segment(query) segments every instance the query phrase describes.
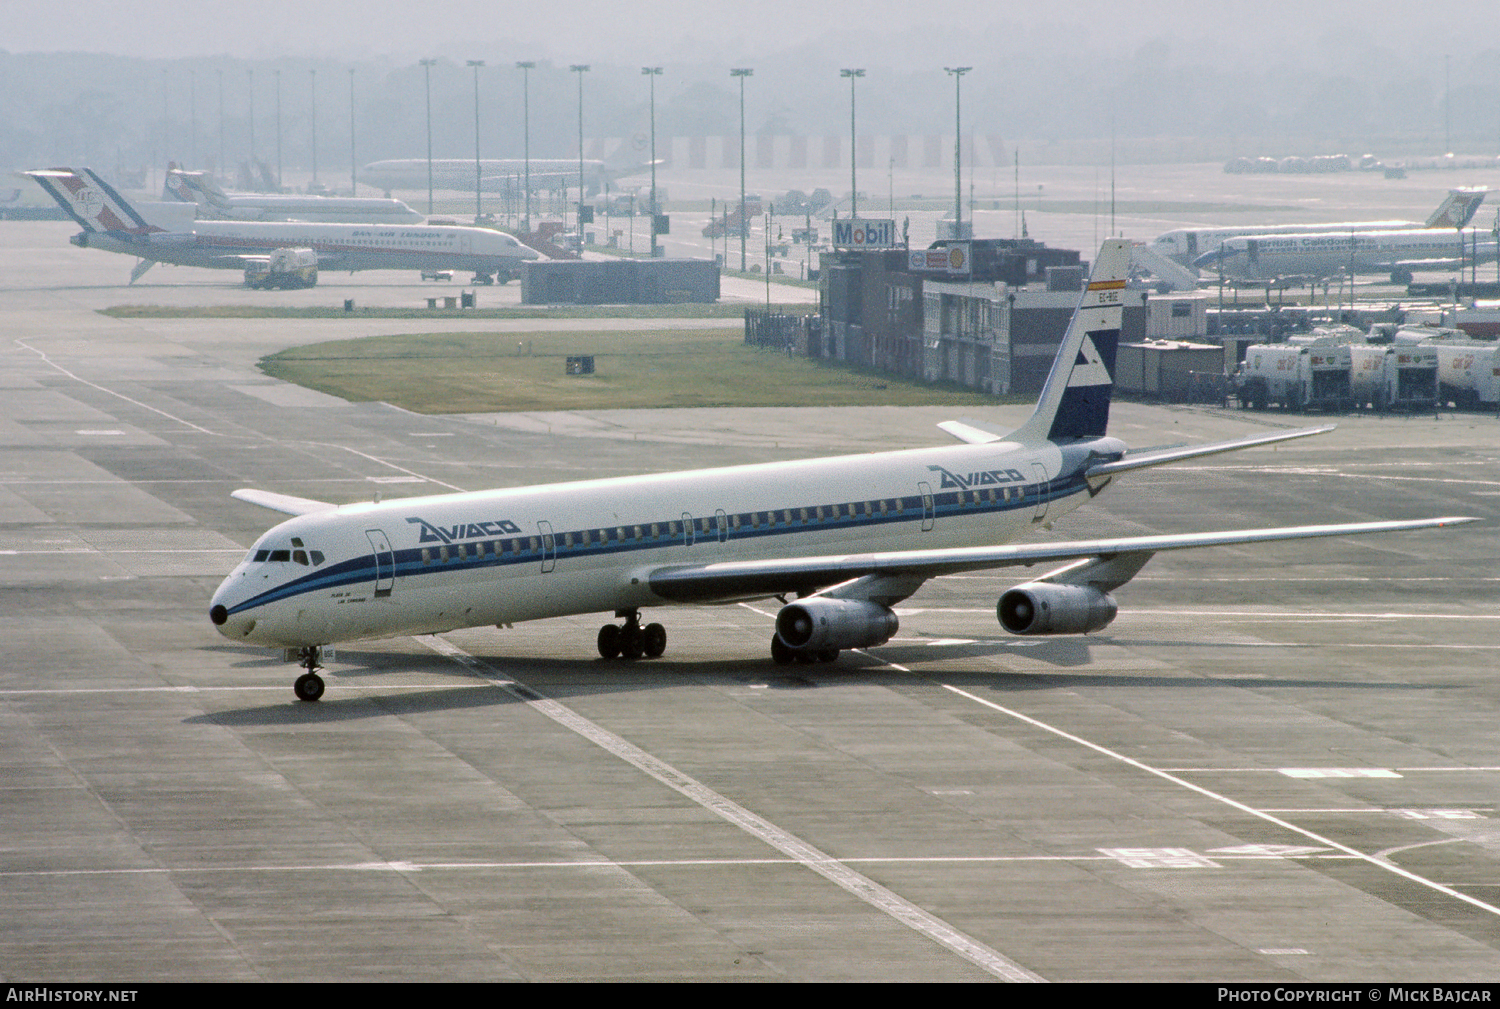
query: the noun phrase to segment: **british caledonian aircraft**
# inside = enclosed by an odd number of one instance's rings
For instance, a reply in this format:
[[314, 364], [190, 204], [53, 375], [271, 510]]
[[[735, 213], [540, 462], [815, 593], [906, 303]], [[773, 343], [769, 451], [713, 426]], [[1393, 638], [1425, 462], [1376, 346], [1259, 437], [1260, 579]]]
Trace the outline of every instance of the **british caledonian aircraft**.
[[[131, 272], [131, 284], [156, 262], [199, 267], [242, 270], [280, 248], [312, 248], [321, 269], [333, 271], [379, 269], [430, 270], [473, 269], [475, 283], [505, 282], [520, 275], [520, 262], [540, 257], [510, 235], [484, 228], [419, 224], [387, 225], [209, 220], [163, 221], [167, 226], [151, 222], [91, 169], [57, 168], [24, 172], [42, 186], [84, 230], [69, 240], [74, 245], [137, 256], [141, 260]], [[180, 212], [187, 204], [171, 203], [154, 206]]]
[[209, 619], [227, 639], [283, 649], [306, 669], [295, 683], [295, 696], [308, 702], [321, 696], [320, 649], [336, 642], [609, 611], [625, 623], [602, 626], [597, 649], [605, 658], [661, 656], [667, 643], [662, 624], [639, 622], [642, 610], [669, 603], [710, 604], [771, 597], [781, 600], [770, 651], [776, 662], [833, 660], [841, 649], [880, 646], [898, 630], [893, 607], [931, 577], [983, 569], [1062, 561], [1062, 566], [1005, 592], [997, 602], [1000, 624], [1016, 634], [1086, 633], [1105, 627], [1117, 614], [1112, 591], [1130, 580], [1157, 551], [1424, 528], [1473, 521], [1457, 517], [1016, 545], [1002, 544], [1085, 503], [1122, 474], [1164, 464], [1328, 431], [1328, 427], [1134, 454], [1106, 431], [1130, 250], [1127, 241], [1106, 240], [1033, 415], [1013, 433], [955, 420], [939, 425], [964, 445], [353, 504], [340, 506], [258, 490], [235, 490], [233, 497], [293, 515], [263, 535], [212, 596]]

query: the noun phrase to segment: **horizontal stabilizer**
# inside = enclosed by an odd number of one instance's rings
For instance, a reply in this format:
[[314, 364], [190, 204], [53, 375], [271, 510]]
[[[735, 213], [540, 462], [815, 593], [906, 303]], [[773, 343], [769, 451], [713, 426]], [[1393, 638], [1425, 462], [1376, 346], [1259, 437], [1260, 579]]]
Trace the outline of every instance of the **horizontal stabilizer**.
[[960, 441], [971, 444], [986, 444], [1004, 440], [1009, 431], [979, 421], [967, 420], [952, 420], [941, 422], [935, 425]]
[[232, 492], [232, 498], [275, 511], [291, 515], [303, 515], [318, 512], [335, 510], [338, 506], [334, 504], [267, 491], [254, 489], [239, 489]]
[[1115, 474], [1169, 464], [1188, 459], [1236, 451], [1253, 447], [1328, 433], [1335, 429], [1337, 425], [1326, 425], [1315, 428], [1302, 429], [1202, 445], [1154, 450], [1128, 455], [1119, 460], [1091, 466], [1084, 474], [1091, 481]]

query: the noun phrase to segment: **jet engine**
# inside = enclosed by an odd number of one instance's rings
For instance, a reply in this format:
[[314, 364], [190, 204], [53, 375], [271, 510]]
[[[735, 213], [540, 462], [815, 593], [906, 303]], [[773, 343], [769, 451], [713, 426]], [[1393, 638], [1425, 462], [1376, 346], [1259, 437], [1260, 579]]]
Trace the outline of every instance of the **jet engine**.
[[815, 597], [786, 605], [778, 613], [776, 619], [776, 634], [781, 643], [795, 653], [808, 653], [849, 648], [869, 647], [885, 643], [898, 629], [898, 618], [890, 608], [868, 601]]
[[1112, 595], [1089, 586], [1034, 582], [1021, 585], [1006, 591], [998, 600], [997, 613], [1000, 624], [1009, 632], [1019, 635], [1037, 635], [1085, 633], [1101, 629], [1111, 623], [1117, 614], [1117, 604]]

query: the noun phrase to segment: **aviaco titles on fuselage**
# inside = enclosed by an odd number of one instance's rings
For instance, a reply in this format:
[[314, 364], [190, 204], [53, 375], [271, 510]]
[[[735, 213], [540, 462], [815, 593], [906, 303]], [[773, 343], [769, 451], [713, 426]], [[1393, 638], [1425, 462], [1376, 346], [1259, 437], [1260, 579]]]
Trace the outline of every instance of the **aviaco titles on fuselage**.
[[1366, 232], [1430, 228], [1451, 230], [1466, 227], [1487, 195], [1486, 187], [1453, 188], [1425, 222], [1394, 220], [1312, 224], [1255, 225], [1230, 227], [1184, 228], [1166, 232], [1151, 240], [1149, 247], [1152, 251], [1183, 266], [1190, 266], [1201, 257], [1216, 252], [1222, 243], [1249, 236]]
[[1009, 541], [1090, 501], [1117, 478], [1135, 470], [1320, 433], [1328, 428], [1260, 435], [1217, 444], [1137, 453], [1106, 432], [1130, 251], [1127, 241], [1106, 240], [1035, 410], [1022, 427], [1009, 431], [974, 422], [946, 422], [940, 426], [963, 445], [342, 505], [259, 490], [236, 490], [234, 497], [294, 516], [264, 534], [216, 590], [208, 608], [212, 625], [229, 640], [283, 649], [305, 667], [294, 689], [303, 701], [322, 696], [321, 649], [336, 642], [597, 612], [624, 619], [602, 625], [595, 645], [604, 658], [660, 656], [668, 638], [662, 623], [642, 624], [642, 613], [666, 604], [718, 604], [771, 597], [781, 600], [769, 649], [775, 662], [832, 661], [843, 650], [880, 646], [897, 631], [896, 605], [929, 578], [966, 571], [1054, 562], [1061, 565], [1010, 589], [997, 601], [1000, 623], [1016, 634], [1086, 633], [1106, 627], [1117, 614], [1113, 591], [1130, 580], [1157, 551], [1424, 528], [1469, 520], [1451, 518], [1006, 545]]
[[[174, 218], [153, 223], [91, 169], [54, 168], [27, 172], [85, 229], [70, 240], [75, 245], [135, 256], [142, 260], [131, 273], [132, 283], [156, 262], [208, 268], [244, 270], [248, 264], [282, 248], [311, 248], [317, 255], [318, 267], [325, 271], [384, 269], [423, 271], [442, 270], [471, 270], [477, 283], [504, 282], [519, 276], [521, 261], [540, 257], [509, 234], [485, 228], [417, 224], [373, 225], [287, 222], [211, 221], [195, 220], [183, 225]], [[157, 205], [172, 210], [186, 205]]]

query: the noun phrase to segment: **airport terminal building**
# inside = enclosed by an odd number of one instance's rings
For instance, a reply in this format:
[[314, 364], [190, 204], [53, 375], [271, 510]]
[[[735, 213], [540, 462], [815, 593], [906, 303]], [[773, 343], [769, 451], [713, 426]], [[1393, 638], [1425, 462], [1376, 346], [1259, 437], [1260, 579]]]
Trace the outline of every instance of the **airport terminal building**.
[[[988, 239], [938, 242], [926, 250], [838, 251], [821, 257], [821, 331], [808, 330], [799, 341], [799, 352], [928, 381], [950, 381], [999, 395], [1034, 395], [1040, 391], [1079, 297], [1087, 266], [1075, 250], [1053, 249], [1031, 239]], [[1142, 292], [1138, 303], [1126, 305], [1122, 343], [1146, 338], [1146, 301]]]

